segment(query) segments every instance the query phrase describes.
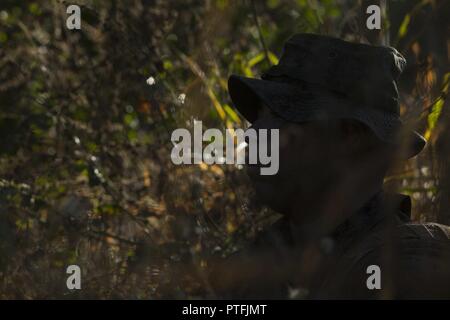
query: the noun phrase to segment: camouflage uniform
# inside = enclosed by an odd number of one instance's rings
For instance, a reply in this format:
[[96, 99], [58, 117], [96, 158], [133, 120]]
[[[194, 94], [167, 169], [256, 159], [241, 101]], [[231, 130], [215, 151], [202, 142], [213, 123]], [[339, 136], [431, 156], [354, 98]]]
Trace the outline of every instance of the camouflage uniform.
[[[379, 299], [450, 298], [450, 227], [434, 223], [421, 224], [410, 222], [410, 198], [402, 195], [391, 195], [380, 192], [364, 206], [338, 227], [329, 236], [311, 243], [298, 243], [286, 218], [282, 218], [266, 231], [262, 233], [252, 245], [224, 261], [222, 267], [212, 277], [218, 296], [226, 298], [260, 298], [275, 299], [298, 298], [323, 299]], [[367, 280], [371, 274], [366, 273], [369, 265], [379, 266], [381, 273], [381, 290], [367, 288]]]

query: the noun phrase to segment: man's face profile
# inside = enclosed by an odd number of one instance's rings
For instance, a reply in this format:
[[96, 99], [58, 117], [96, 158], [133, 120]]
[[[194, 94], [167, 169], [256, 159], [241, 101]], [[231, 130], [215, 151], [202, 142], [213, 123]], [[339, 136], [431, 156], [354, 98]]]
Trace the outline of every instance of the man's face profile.
[[[276, 211], [286, 215], [299, 214], [295, 208], [312, 206], [312, 202], [316, 202], [321, 197], [326, 197], [343, 180], [353, 174], [358, 175], [364, 175], [363, 169], [358, 170], [358, 164], [362, 159], [371, 158], [373, 162], [387, 160], [382, 153], [381, 145], [369, 130], [360, 123], [349, 121], [329, 120], [298, 123], [285, 120], [273, 112], [268, 106], [261, 104], [258, 109], [257, 119], [253, 122], [251, 128], [256, 129], [279, 129], [280, 136], [279, 147], [280, 166], [277, 174], [270, 176], [259, 175], [259, 165], [247, 165], [246, 170], [251, 180], [257, 196], [259, 200]], [[384, 175], [385, 165], [379, 174]], [[377, 156], [373, 157], [375, 152]]]

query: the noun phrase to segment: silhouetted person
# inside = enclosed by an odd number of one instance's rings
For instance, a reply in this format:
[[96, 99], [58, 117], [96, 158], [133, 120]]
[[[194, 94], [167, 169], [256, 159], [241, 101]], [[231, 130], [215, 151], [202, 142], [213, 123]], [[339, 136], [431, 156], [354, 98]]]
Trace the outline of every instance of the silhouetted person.
[[[284, 216], [258, 237], [254, 244], [218, 264], [210, 279], [219, 298], [450, 298], [450, 227], [437, 224], [417, 224], [410, 221], [411, 204], [409, 197], [383, 191], [383, 182], [390, 166], [398, 160], [413, 157], [423, 149], [426, 140], [419, 134], [405, 127], [400, 120], [398, 97], [396, 82], [406, 63], [402, 55], [392, 48], [351, 43], [330, 37], [308, 34], [297, 34], [286, 43], [279, 64], [270, 68], [259, 80], [232, 75], [229, 80], [229, 92], [236, 107], [255, 129], [280, 129], [279, 172], [275, 175], [260, 175], [259, 165], [248, 165], [247, 170], [257, 195], [262, 202]], [[379, 284], [375, 271], [379, 267]]]

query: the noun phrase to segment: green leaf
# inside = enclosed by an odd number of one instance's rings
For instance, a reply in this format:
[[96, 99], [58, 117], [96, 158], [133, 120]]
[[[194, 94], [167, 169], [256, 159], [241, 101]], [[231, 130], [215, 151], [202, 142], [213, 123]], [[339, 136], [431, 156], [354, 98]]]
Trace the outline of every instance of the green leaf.
[[272, 65], [277, 65], [279, 61], [278, 57], [273, 53], [269, 51], [268, 53], [269, 59]]
[[398, 37], [399, 39], [405, 36], [408, 30], [408, 28], [410, 21], [410, 15], [408, 14], [406, 14], [399, 28], [398, 35]]
[[0, 32], [0, 43], [5, 43], [8, 39], [8, 35], [4, 32]]
[[224, 109], [227, 114], [235, 123], [239, 123], [241, 122], [239, 116], [237, 114], [229, 105], [225, 104], [224, 107]]
[[445, 86], [443, 89], [443, 95], [437, 101], [432, 108], [432, 110], [428, 116], [427, 120], [428, 124], [428, 127], [425, 134], [425, 138], [428, 140], [430, 138], [433, 131], [441, 114], [445, 99], [444, 97], [448, 92], [449, 85], [448, 82], [450, 78], [450, 73], [447, 73], [444, 77], [443, 81], [447, 84]]
[[163, 66], [164, 70], [165, 70], [169, 71], [173, 69], [173, 65], [171, 61], [169, 60], [164, 60], [163, 62]]
[[271, 9], [273, 9], [279, 6], [280, 5], [280, 1], [278, 0], [267, 0], [267, 6]]
[[263, 52], [261, 53], [260, 53], [251, 59], [250, 59], [248, 63], [248, 67], [252, 67], [260, 62], [264, 59], [265, 55]]

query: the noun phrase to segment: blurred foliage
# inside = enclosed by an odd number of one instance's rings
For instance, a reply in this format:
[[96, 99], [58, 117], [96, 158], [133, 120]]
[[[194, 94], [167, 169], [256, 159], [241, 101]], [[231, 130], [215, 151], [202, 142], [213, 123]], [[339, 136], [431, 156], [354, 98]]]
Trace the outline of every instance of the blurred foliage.
[[[0, 6], [0, 221], [0, 298], [164, 298], [215, 297], [205, 277], [210, 255], [225, 256], [253, 237], [274, 215], [254, 202], [245, 175], [233, 166], [173, 166], [170, 160], [170, 133], [177, 127], [192, 127], [194, 120], [202, 120], [207, 127], [234, 128], [245, 126], [245, 121], [233, 110], [227, 91], [227, 78], [232, 73], [255, 77], [277, 61], [284, 41], [295, 32], [313, 32], [372, 42], [373, 35], [364, 30], [364, 1], [271, 0], [263, 1], [202, 0], [169, 1], [155, 0], [105, 1], [96, 0], [70, 1], [82, 7], [82, 30], [68, 31], [65, 26], [67, 2], [61, 1], [26, 1], [2, 0]], [[414, 125], [429, 138], [429, 145], [422, 155], [397, 168], [386, 181], [389, 186], [414, 196], [414, 219], [450, 222], [449, 158], [450, 114], [446, 100], [449, 85], [448, 50], [448, 1], [388, 1], [386, 27], [376, 39], [389, 40], [407, 57], [409, 66], [401, 80], [402, 111], [406, 119], [420, 119]], [[83, 270], [82, 291], [70, 292], [65, 287], [65, 268], [70, 264], [79, 264]]]

